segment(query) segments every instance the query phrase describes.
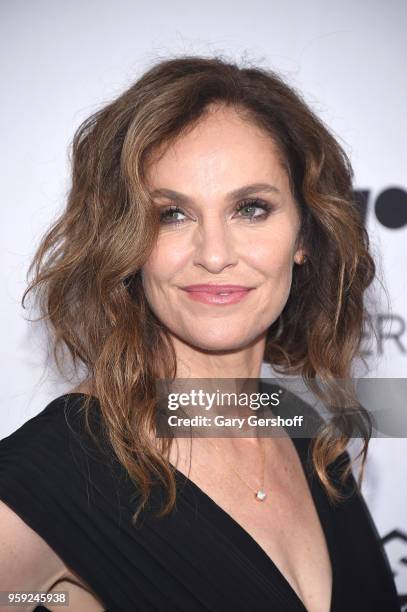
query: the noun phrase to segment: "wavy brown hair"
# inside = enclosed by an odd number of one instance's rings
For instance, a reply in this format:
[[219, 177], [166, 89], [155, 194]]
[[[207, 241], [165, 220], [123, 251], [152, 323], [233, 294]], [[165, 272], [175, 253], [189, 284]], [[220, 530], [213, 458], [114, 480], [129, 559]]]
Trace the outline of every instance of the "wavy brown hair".
[[[41, 318], [49, 324], [55, 361], [62, 372], [66, 348], [76, 370], [79, 364], [86, 369], [90, 391], [82, 405], [87, 417], [92, 395], [98, 399], [101, 419], [116, 457], [130, 476], [141, 497], [134, 521], [147, 502], [154, 482], [165, 484], [168, 496], [159, 516], [171, 511], [176, 501], [176, 484], [173, 467], [168, 459], [171, 439], [161, 437], [157, 448], [151, 438], [156, 426], [156, 379], [177, 377], [176, 355], [168, 332], [151, 311], [142, 288], [140, 272], [157, 240], [159, 221], [145, 183], [146, 166], [151, 155], [196, 124], [212, 104], [228, 105], [269, 134], [278, 147], [301, 218], [300, 238], [309, 258], [305, 264], [294, 268], [290, 296], [281, 314], [268, 330], [264, 359], [278, 373], [301, 376], [307, 385], [331, 407], [333, 417], [312, 441], [312, 460], [315, 470], [333, 503], [343, 498], [329, 477], [329, 466], [344, 452], [357, 423], [359, 435], [364, 440], [360, 484], [371, 434], [370, 419], [360, 421], [335, 407], [335, 380], [351, 377], [354, 357], [362, 357], [361, 343], [369, 317], [364, 302], [364, 292], [375, 277], [375, 264], [369, 252], [369, 241], [352, 191], [352, 169], [347, 155], [321, 120], [317, 118], [298, 93], [273, 71], [250, 65], [239, 66], [220, 57], [181, 56], [156, 63], [124, 93], [84, 121], [74, 135], [72, 146], [72, 183], [65, 209], [43, 238], [27, 273], [34, 275], [21, 300], [24, 308], [27, 294], [33, 290], [39, 301]], [[342, 475], [344, 481], [351, 468], [349, 463]], [[336, 435], [338, 422], [343, 435]], [[316, 379], [327, 385], [327, 392]]]

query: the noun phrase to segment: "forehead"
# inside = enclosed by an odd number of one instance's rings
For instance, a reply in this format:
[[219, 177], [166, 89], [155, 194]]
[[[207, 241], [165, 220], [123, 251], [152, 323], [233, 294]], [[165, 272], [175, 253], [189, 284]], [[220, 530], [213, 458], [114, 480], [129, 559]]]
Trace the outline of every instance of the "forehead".
[[231, 173], [246, 173], [248, 179], [253, 179], [253, 173], [257, 175], [256, 180], [265, 180], [285, 172], [285, 164], [276, 142], [270, 134], [233, 108], [221, 107], [206, 112], [196, 124], [187, 127], [181, 134], [152, 151], [146, 164], [146, 174], [150, 182], [157, 178], [168, 179], [196, 174], [215, 177], [226, 176]]

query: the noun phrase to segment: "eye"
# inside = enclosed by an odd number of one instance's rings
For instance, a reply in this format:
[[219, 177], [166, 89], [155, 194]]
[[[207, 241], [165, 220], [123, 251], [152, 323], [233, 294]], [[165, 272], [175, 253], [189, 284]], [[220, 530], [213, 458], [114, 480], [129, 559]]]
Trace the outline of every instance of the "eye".
[[269, 215], [274, 206], [262, 200], [255, 198], [257, 199], [250, 199], [242, 201], [237, 207], [237, 212], [245, 210], [253, 210], [257, 209], [263, 211], [262, 213], [258, 214], [240, 215], [244, 218], [248, 218], [250, 222], [256, 222], [261, 220], [265, 220]]
[[160, 213], [160, 222], [163, 224], [169, 224], [174, 225], [182, 223], [183, 221], [182, 219], [178, 219], [174, 217], [174, 213], [183, 215], [184, 214], [178, 206], [172, 205], [167, 208]]

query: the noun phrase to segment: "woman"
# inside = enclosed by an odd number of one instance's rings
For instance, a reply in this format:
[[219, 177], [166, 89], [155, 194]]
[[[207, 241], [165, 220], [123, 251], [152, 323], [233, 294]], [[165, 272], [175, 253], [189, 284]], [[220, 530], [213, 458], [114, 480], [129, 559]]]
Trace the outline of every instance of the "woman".
[[[299, 375], [330, 406], [334, 406], [334, 390], [327, 394], [317, 382], [349, 377], [354, 357], [359, 357], [363, 326], [368, 319], [362, 296], [376, 274], [367, 238], [352, 195], [352, 169], [341, 147], [295, 92], [270, 70], [241, 67], [218, 58], [183, 57], [157, 63], [120, 97], [85, 121], [74, 137], [72, 186], [64, 213], [43, 239], [32, 265], [35, 275], [25, 294], [35, 289], [54, 336], [54, 355], [62, 370], [63, 348], [67, 348], [75, 366], [86, 366], [86, 379], [0, 443], [1, 536], [5, 544], [1, 556], [2, 590], [69, 591], [71, 610], [230, 610], [389, 611], [399, 609], [391, 571], [374, 525], [352, 475], [346, 446], [356, 427], [356, 416], [344, 416], [332, 407], [332, 420], [322, 425], [316, 438], [259, 437], [183, 438], [159, 437], [157, 380], [229, 380], [232, 389], [242, 380], [258, 379], [263, 361], [282, 374]], [[285, 414], [309, 408], [296, 396], [286, 392], [278, 410]], [[362, 423], [364, 465], [370, 434], [369, 423]], [[339, 422], [347, 433], [334, 435]]]

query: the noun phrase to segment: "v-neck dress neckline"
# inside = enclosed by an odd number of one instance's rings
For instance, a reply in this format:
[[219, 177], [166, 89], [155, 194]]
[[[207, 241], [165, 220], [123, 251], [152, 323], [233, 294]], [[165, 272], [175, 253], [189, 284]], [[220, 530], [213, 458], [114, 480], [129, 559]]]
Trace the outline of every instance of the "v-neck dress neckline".
[[[0, 498], [32, 528], [89, 587], [112, 612], [131, 610], [186, 612], [218, 612], [231, 609], [235, 612], [263, 612], [270, 609], [280, 612], [305, 612], [304, 604], [266, 552], [247, 531], [196, 484], [179, 471], [174, 472], [178, 491], [175, 509], [165, 516], [156, 516], [166, 496], [160, 482], [152, 489], [150, 502], [141, 513], [138, 527], [132, 523], [140, 496], [128, 474], [113, 452], [103, 429], [96, 397], [91, 413], [92, 429], [100, 437], [101, 445], [96, 446], [84, 427], [83, 394], [65, 394], [50, 402], [46, 408], [0, 442]], [[315, 475], [308, 457], [311, 438], [296, 438], [292, 435], [326, 539], [332, 570], [331, 612], [396, 612], [400, 608], [392, 571], [373, 521], [361, 494], [353, 494], [337, 506], [331, 504], [321, 483]], [[352, 477], [343, 488], [346, 494], [356, 483]], [[293, 407], [294, 412], [309, 410], [297, 402]], [[289, 415], [292, 401], [283, 410]], [[336, 461], [332, 474], [337, 481], [336, 465]]]
[[[202, 513], [207, 515], [210, 519], [229, 540], [232, 545], [248, 553], [250, 562], [268, 579], [275, 590], [275, 585], [279, 584], [279, 590], [282, 601], [294, 611], [303, 612], [308, 611], [304, 603], [272, 559], [248, 531], [223, 508], [191, 479], [174, 467], [174, 473], [177, 481], [180, 486], [180, 493], [187, 496], [191, 494], [195, 503], [202, 504]], [[292, 440], [300, 461], [321, 526], [325, 537], [332, 569], [332, 585], [329, 612], [335, 612], [335, 601], [337, 586], [338, 572], [335, 560], [335, 535], [329, 517], [329, 502], [316, 478], [309, 473], [307, 463], [307, 455], [310, 438], [292, 438]]]

